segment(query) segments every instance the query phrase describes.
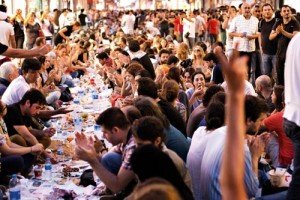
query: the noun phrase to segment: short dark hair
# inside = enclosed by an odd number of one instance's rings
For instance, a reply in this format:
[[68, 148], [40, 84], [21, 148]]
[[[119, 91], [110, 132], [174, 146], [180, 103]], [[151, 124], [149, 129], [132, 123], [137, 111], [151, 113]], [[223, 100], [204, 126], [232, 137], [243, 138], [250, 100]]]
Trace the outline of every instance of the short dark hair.
[[218, 85], [213, 85], [209, 87], [208, 87], [203, 96], [202, 101], [204, 107], [207, 107], [210, 102], [211, 98], [217, 93], [223, 91], [224, 93], [224, 88]]
[[130, 56], [128, 52], [124, 50], [118, 52], [122, 54], [125, 56]]
[[267, 113], [268, 111], [268, 107], [265, 101], [264, 100], [257, 97], [255, 97], [251, 95], [246, 95], [245, 104], [245, 120], [246, 122], [248, 118], [249, 119], [254, 122], [259, 118], [262, 113]]
[[84, 11], [84, 9], [81, 9], [81, 13], [85, 12]]
[[214, 102], [209, 103], [209, 105], [207, 106], [205, 115], [206, 127], [207, 130], [213, 130], [218, 128], [224, 125], [225, 119], [225, 106], [222, 102], [218, 101], [214, 101]]
[[142, 116], [140, 112], [136, 107], [132, 105], [129, 105], [123, 108], [122, 109], [123, 112], [130, 123], [133, 124], [134, 121], [141, 118]]
[[138, 80], [138, 90], [137, 88], [138, 95], [141, 95], [150, 97], [154, 99], [158, 98], [158, 94], [156, 85], [154, 81], [151, 78], [143, 77]]
[[0, 11], [6, 13], [7, 11], [7, 6], [2, 4], [1, 6], [0, 4]]
[[282, 7], [281, 6], [280, 11], [282, 11], [282, 8], [288, 8], [291, 10], [292, 8], [288, 5], [282, 5]]
[[36, 71], [41, 69], [41, 62], [35, 58], [25, 58], [23, 62], [21, 67], [22, 73], [24, 73], [22, 72], [28, 73], [29, 70], [34, 70]]
[[214, 63], [217, 63], [217, 58], [214, 53], [210, 53], [206, 54], [203, 58], [204, 61], [209, 61], [213, 60]]
[[273, 11], [274, 11], [274, 9], [272, 5], [268, 3], [264, 3], [266, 4], [263, 4], [262, 9], [262, 11], [264, 7], [266, 7], [270, 6]]
[[170, 56], [170, 51], [166, 49], [161, 49], [159, 52], [159, 57], [163, 54], [169, 54]]
[[45, 97], [42, 93], [42, 92], [34, 88], [32, 88], [26, 92], [22, 98], [19, 103], [22, 105], [24, 105], [28, 99], [30, 101], [30, 105], [37, 103], [41, 105], [43, 105], [47, 104]]
[[172, 55], [168, 58], [167, 65], [175, 64], [179, 62], [179, 60], [176, 56]]
[[133, 132], [133, 134], [135, 137], [140, 139], [144, 141], [150, 141], [154, 144], [156, 139], [159, 137], [161, 138], [162, 142], [163, 142], [165, 138], [164, 129], [163, 125], [160, 120], [155, 117], [151, 116], [145, 116], [135, 121], [132, 128]]
[[40, 62], [42, 66], [45, 62], [46, 60], [46, 57], [45, 56], [42, 56], [38, 57], [38, 59]]
[[108, 53], [102, 52], [98, 54], [97, 54], [96, 58], [101, 59], [101, 60], [103, 59], [107, 59], [110, 57], [106, 54]]
[[136, 52], [140, 50], [140, 45], [138, 41], [136, 40], [132, 40], [130, 41], [129, 42], [129, 50], [132, 52]]
[[130, 127], [130, 123], [123, 112], [119, 109], [121, 108], [111, 107], [113, 108], [109, 108], [100, 114], [98, 118], [97, 117], [96, 122], [98, 125], [105, 126], [106, 129], [111, 130], [114, 128], [112, 127], [117, 127], [121, 129], [125, 129], [129, 127]]

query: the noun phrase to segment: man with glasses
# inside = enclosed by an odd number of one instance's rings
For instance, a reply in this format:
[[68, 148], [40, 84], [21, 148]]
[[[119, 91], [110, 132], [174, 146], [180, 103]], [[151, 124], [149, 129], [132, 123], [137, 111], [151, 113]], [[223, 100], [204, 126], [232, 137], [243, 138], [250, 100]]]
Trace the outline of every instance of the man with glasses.
[[249, 57], [248, 64], [248, 78], [249, 80], [251, 76], [251, 80], [253, 84], [255, 81], [255, 75], [254, 73], [256, 69], [254, 68], [257, 66], [251, 66], [251, 59], [252, 55], [255, 51], [255, 39], [258, 38], [258, 19], [255, 17], [251, 15], [251, 11], [250, 10], [251, 8], [249, 4], [245, 3], [243, 3], [242, 8], [242, 15], [237, 16], [235, 20], [233, 20], [232, 24], [230, 27], [229, 32], [229, 36], [234, 38], [233, 39], [233, 46], [239, 52], [241, 56], [245, 55]]
[[295, 20], [292, 18], [291, 9], [288, 5], [283, 5], [281, 8], [281, 12], [282, 20], [278, 20], [274, 25], [272, 29], [272, 31], [269, 37], [270, 40], [278, 39], [278, 43], [276, 55], [276, 65], [277, 79], [277, 84], [282, 85], [284, 85], [284, 72], [286, 53], [288, 45], [291, 39], [299, 32], [300, 28], [299, 23]]

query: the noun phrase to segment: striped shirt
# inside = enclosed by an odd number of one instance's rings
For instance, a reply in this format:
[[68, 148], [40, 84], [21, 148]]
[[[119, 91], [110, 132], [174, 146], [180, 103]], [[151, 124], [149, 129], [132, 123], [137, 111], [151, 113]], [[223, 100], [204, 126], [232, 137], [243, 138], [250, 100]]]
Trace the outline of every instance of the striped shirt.
[[[221, 166], [222, 156], [224, 148], [226, 135], [226, 127], [222, 127], [217, 129], [210, 133], [205, 136], [205, 147], [202, 158], [202, 161], [199, 166], [200, 171], [199, 176], [200, 191], [196, 192], [200, 195], [195, 199], [201, 199], [205, 200], [207, 199], [222, 200], [222, 195], [219, 180]], [[244, 178], [246, 189], [247, 194], [249, 198], [255, 197], [258, 189], [258, 180], [253, 172], [252, 167], [251, 154], [246, 143], [244, 147], [245, 155], [245, 163]], [[190, 172], [193, 180], [193, 174]], [[188, 165], [189, 169], [191, 167]]]
[[[256, 34], [258, 31], [258, 22], [259, 22], [257, 18], [252, 16], [248, 20], [242, 15], [240, 15], [235, 18], [230, 25], [229, 32], [232, 33], [242, 33], [248, 36], [251, 35]], [[234, 37], [233, 40], [233, 47], [235, 47], [237, 43], [239, 44], [237, 50], [240, 51], [247, 52], [251, 52], [255, 51], [255, 39], [252, 39], [250, 40], [245, 37]]]

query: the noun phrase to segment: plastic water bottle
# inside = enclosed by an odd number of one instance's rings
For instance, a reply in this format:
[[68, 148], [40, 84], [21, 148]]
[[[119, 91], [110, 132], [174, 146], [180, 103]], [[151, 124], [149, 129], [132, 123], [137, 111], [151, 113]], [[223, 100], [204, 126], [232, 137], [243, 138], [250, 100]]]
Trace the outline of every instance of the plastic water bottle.
[[80, 100], [78, 96], [76, 95], [75, 94], [73, 101], [74, 104], [80, 104]]
[[62, 125], [60, 121], [61, 120], [58, 120], [56, 126], [56, 132], [58, 137], [60, 137], [62, 135], [62, 131], [61, 126]]
[[77, 113], [75, 113], [74, 120], [74, 125], [75, 131], [81, 132], [82, 130], [82, 120], [79, 114]]
[[78, 90], [78, 96], [80, 97], [84, 97], [84, 89], [80, 87]]
[[92, 95], [93, 101], [93, 110], [96, 111], [97, 111], [99, 107], [98, 106], [99, 102], [98, 95], [95, 91]]
[[57, 152], [57, 157], [59, 162], [63, 162], [64, 160], [64, 152], [62, 144], [59, 144], [59, 146]]
[[46, 158], [45, 168], [45, 172], [44, 174], [45, 180], [50, 181], [52, 177], [52, 165], [50, 159], [51, 158]]
[[20, 193], [21, 186], [16, 174], [13, 174], [11, 179], [9, 183], [9, 194], [10, 200], [20, 200], [21, 198], [21, 191]]

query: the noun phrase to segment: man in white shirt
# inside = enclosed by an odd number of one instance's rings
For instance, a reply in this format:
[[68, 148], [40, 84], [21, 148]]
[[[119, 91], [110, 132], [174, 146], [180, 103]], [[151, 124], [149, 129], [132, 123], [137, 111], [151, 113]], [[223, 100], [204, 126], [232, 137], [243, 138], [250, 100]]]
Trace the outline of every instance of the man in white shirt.
[[64, 8], [66, 9], [63, 9], [61, 15], [59, 17], [59, 27], [61, 30], [64, 26], [69, 25], [70, 25], [68, 18], [67, 19], [68, 13], [68, 9]]
[[127, 34], [128, 34], [132, 35], [134, 31], [134, 27], [135, 19], [136, 18], [133, 14], [133, 11], [126, 11], [126, 12], [123, 16], [121, 24], [122, 24], [122, 29], [126, 35]]
[[[16, 46], [14, 30], [13, 26], [9, 23], [5, 21], [7, 18], [8, 17], [6, 13], [1, 11], [0, 12], [0, 42], [5, 45], [9, 46], [13, 48], [16, 48]], [[2, 59], [5, 59], [5, 56], [0, 55], [0, 63]], [[0, 64], [1, 66], [1, 62]]]
[[241, 56], [245, 55], [249, 57], [248, 64], [248, 76], [249, 80], [251, 76], [252, 81], [255, 81], [255, 75], [252, 68], [256, 66], [251, 66], [251, 57], [253, 53], [254, 51], [255, 53], [255, 39], [259, 37], [258, 30], [258, 21], [257, 17], [251, 16], [251, 8], [249, 4], [245, 3], [243, 3], [242, 8], [242, 15], [237, 16], [233, 21], [232, 24], [229, 29], [229, 36], [234, 38], [233, 39], [233, 47], [236, 47], [236, 44], [238, 44], [237, 49], [239, 52]]
[[22, 98], [25, 93], [30, 89], [30, 85], [28, 84], [32, 83], [36, 82], [36, 81], [39, 76], [39, 71], [41, 68], [41, 63], [36, 59], [32, 58], [28, 58], [23, 61], [22, 66], [22, 75], [12, 81], [4, 93], [2, 97], [2, 101], [7, 105], [11, 105], [11, 104], [19, 102]]
[[186, 14], [183, 14], [183, 21], [182, 19], [183, 26], [183, 30], [184, 42], [188, 44], [190, 50], [192, 49], [195, 43], [195, 31], [196, 33], [195, 26], [195, 17], [193, 13], [189, 11], [188, 10]]
[[288, 192], [287, 199], [300, 199], [300, 195], [299, 191], [300, 185], [300, 127], [300, 107], [299, 103], [300, 99], [300, 87], [299, 83], [300, 69], [300, 61], [299, 57], [300, 53], [300, 33], [297, 33], [290, 42], [287, 51], [286, 57], [284, 78], [285, 84], [285, 101], [284, 122], [284, 129], [286, 134], [292, 141], [294, 148], [294, 169], [292, 177], [293, 177], [289, 187]]

